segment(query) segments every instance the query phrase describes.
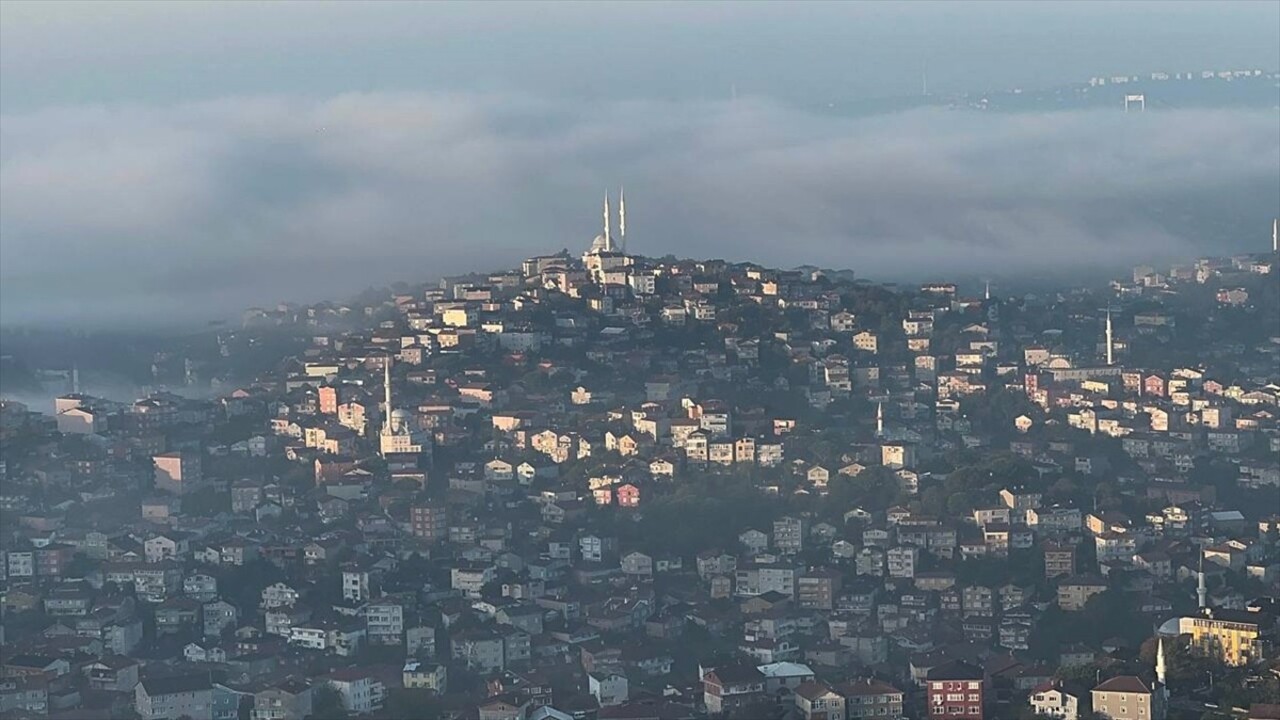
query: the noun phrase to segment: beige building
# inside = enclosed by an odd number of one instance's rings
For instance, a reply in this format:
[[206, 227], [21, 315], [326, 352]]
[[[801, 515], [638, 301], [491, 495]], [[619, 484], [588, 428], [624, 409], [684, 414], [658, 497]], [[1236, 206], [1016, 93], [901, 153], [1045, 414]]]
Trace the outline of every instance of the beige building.
[[814, 570], [802, 574], [797, 581], [797, 588], [798, 602], [801, 607], [807, 609], [830, 610], [834, 608], [836, 597], [839, 593], [841, 586], [841, 574], [827, 570]]
[[1261, 645], [1263, 615], [1242, 610], [1203, 608], [1199, 615], [1170, 619], [1159, 629], [1162, 635], [1188, 635], [1191, 639], [1191, 648], [1198, 654], [1212, 658], [1228, 666], [1239, 667], [1253, 663], [1262, 658]]
[[881, 446], [881, 460], [883, 465], [892, 469], [898, 469], [915, 466], [917, 461], [915, 444], [907, 443], [886, 443]]
[[1164, 716], [1164, 708], [1158, 694], [1145, 682], [1137, 676], [1125, 675], [1115, 677], [1103, 682], [1092, 690], [1092, 707], [1095, 715], [1106, 720], [1161, 720]]
[[851, 719], [879, 717], [886, 718], [897, 718], [903, 716], [904, 693], [896, 687], [877, 679], [864, 678], [847, 682], [837, 687], [837, 691], [845, 698], [846, 717]]
[[422, 662], [411, 658], [404, 665], [402, 675], [402, 683], [405, 688], [433, 690], [437, 693], [442, 694], [446, 692], [447, 674], [446, 666], [435, 663]]
[[154, 479], [157, 489], [166, 490], [178, 495], [182, 495], [198, 485], [201, 479], [201, 470], [199, 456], [193, 454], [178, 452], [170, 452], [153, 456], [154, 470]]
[[1052, 543], [1044, 543], [1044, 559], [1045, 577], [1051, 579], [1061, 576], [1073, 576], [1076, 571], [1076, 551], [1074, 547]]
[[102, 414], [88, 407], [77, 406], [57, 413], [56, 422], [58, 431], [65, 434], [93, 434], [101, 432], [106, 423]]
[[1061, 720], [1079, 720], [1080, 716], [1079, 699], [1075, 694], [1067, 691], [1057, 684], [1047, 683], [1032, 690], [1029, 699], [1029, 703], [1036, 715]]
[[878, 352], [878, 340], [877, 335], [869, 331], [864, 331], [853, 336], [852, 340], [855, 347], [859, 350], [875, 354]]
[[825, 684], [817, 681], [803, 683], [795, 689], [794, 695], [796, 707], [805, 720], [842, 720], [846, 717], [845, 712], [845, 698]]
[[1061, 581], [1057, 591], [1057, 601], [1060, 608], [1065, 611], [1078, 611], [1083, 610], [1089, 599], [1107, 589], [1106, 583], [1102, 579], [1088, 576], [1079, 576]]

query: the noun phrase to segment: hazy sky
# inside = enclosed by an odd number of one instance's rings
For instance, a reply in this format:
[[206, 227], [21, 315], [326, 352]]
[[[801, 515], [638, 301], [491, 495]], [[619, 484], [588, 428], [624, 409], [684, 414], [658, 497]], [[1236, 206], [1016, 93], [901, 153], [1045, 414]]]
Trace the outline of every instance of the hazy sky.
[[931, 85], [941, 92], [1077, 81], [1092, 74], [1280, 64], [1280, 2], [1015, 2], [623, 3], [581, 2], [557, 4], [512, 3], [308, 2], [120, 3], [90, 2], [3, 3], [4, 22], [0, 27], [0, 99], [8, 112], [64, 103], [185, 100], [258, 93], [325, 96], [343, 92], [447, 90], [568, 94], [587, 99], [709, 99], [727, 97], [731, 83], [748, 92], [811, 102], [847, 95], [915, 92], [927, 64]]
[[639, 251], [830, 265], [890, 276], [999, 264], [1009, 269], [1195, 253], [1206, 241], [1178, 230], [1195, 198], [1231, 199], [1203, 209], [1209, 219], [1268, 218], [1280, 201], [1280, 114], [1273, 110], [1171, 110], [1137, 117], [1102, 111], [999, 115], [927, 110], [863, 119], [834, 118], [807, 110], [837, 100], [917, 93], [924, 67], [934, 92], [1039, 87], [1105, 74], [1243, 67], [1280, 68], [1280, 3], [701, 3], [683, 4], [139, 3], [2, 3], [0, 7], [0, 321], [120, 322], [155, 315], [205, 318], [280, 299], [338, 298], [371, 284], [507, 265], [528, 253], [584, 246], [595, 232], [603, 186], [627, 185], [632, 247]]

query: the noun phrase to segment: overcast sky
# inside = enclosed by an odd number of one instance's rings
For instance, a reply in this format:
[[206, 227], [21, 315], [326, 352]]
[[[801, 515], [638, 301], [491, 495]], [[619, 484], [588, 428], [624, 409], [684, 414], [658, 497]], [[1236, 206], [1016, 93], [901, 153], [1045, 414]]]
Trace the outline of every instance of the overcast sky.
[[879, 3], [505, 4], [0, 2], [0, 321], [116, 322], [150, 316], [209, 318], [274, 300], [338, 298], [369, 285], [510, 264], [527, 253], [584, 247], [596, 231], [603, 188], [626, 184], [632, 247], [639, 252], [851, 267], [867, 275], [1009, 268], [1174, 256], [1204, 250], [1206, 240], [1183, 231], [1184, 211], [1197, 198], [1216, 198], [1204, 215], [1264, 223], [1280, 202], [1280, 114], [1272, 110], [1172, 110], [1136, 117], [1103, 111], [994, 115], [928, 110], [856, 120], [819, 115], [806, 109], [836, 100], [917, 93], [923, 69], [934, 92], [1046, 86], [1101, 75], [1243, 67], [1280, 68], [1280, 3]]
[[1079, 80], [1097, 74], [1280, 64], [1280, 2], [1023, 2], [626, 3], [582, 2], [558, 4], [513, 3], [307, 2], [120, 3], [94, 2], [3, 3], [0, 31], [0, 99], [11, 112], [49, 104], [181, 100], [259, 93], [324, 96], [345, 92], [446, 90], [571, 94], [588, 100], [606, 98], [711, 99], [727, 97], [731, 83], [748, 92], [804, 101], [823, 101], [834, 96], [915, 92], [925, 65], [937, 91], [1036, 86]]

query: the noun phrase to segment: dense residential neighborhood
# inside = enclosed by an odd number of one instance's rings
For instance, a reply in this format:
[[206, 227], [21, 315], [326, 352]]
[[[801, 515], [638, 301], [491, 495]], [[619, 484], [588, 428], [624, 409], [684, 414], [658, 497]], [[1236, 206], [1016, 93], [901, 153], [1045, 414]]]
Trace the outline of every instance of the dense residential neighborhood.
[[1006, 295], [993, 285], [883, 286], [841, 271], [637, 256], [611, 235], [607, 206], [605, 229], [585, 253], [531, 257], [516, 269], [367, 294], [352, 302], [250, 309], [237, 329], [196, 330], [150, 358], [151, 386], [136, 400], [81, 393], [76, 369], [51, 407], [0, 404], [3, 635], [0, 640], [0, 715], [6, 718], [253, 720], [438, 717], [483, 720], [677, 720], [683, 718], [1123, 718], [1280, 717], [1280, 460], [1280, 270], [1275, 253], [1200, 260], [1171, 268], [1141, 267], [1113, 282]]

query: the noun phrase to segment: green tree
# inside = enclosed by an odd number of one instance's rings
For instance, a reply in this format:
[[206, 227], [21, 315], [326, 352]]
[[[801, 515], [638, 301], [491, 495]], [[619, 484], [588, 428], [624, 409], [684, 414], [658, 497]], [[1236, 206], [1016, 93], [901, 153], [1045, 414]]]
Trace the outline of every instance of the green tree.
[[343, 704], [341, 694], [331, 685], [325, 684], [315, 690], [312, 701], [312, 711], [307, 720], [348, 720], [350, 716]]
[[412, 688], [393, 688], [388, 691], [384, 707], [377, 715], [381, 717], [392, 718], [422, 718], [437, 717], [441, 715], [443, 708], [439, 699], [432, 690]]
[[846, 511], [855, 507], [861, 507], [873, 511], [880, 511], [889, 507], [899, 499], [900, 493], [899, 480], [892, 470], [881, 466], [871, 466], [852, 477], [838, 474], [831, 478], [828, 484], [828, 502], [824, 504], [836, 514], [842, 514]]

